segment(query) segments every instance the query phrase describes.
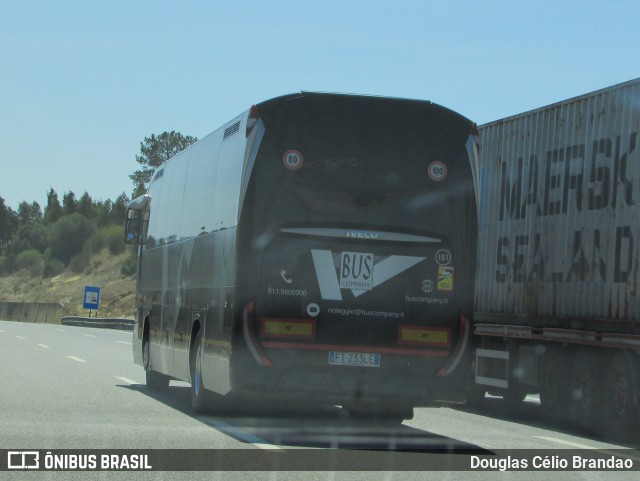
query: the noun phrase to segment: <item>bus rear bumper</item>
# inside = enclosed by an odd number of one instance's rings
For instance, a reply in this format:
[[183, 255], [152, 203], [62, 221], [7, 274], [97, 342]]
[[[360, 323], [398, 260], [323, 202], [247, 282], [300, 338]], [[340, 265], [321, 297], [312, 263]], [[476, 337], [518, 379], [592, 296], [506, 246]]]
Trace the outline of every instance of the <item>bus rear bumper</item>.
[[462, 378], [454, 374], [445, 378], [437, 378], [416, 372], [380, 371], [376, 372], [374, 368], [353, 368], [355, 367], [314, 369], [294, 368], [279, 369], [260, 369], [260, 378], [246, 384], [239, 390], [243, 394], [257, 394], [263, 398], [295, 400], [341, 405], [365, 403], [372, 403], [406, 405], [415, 407], [444, 406], [464, 402], [464, 386]]

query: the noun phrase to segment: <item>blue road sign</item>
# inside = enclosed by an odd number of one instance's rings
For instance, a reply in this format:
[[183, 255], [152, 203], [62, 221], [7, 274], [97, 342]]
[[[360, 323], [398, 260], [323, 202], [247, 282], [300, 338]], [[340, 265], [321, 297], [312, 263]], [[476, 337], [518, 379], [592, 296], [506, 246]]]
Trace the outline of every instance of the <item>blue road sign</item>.
[[85, 286], [84, 291], [84, 297], [83, 308], [91, 310], [98, 310], [100, 302], [100, 287], [89, 286]]

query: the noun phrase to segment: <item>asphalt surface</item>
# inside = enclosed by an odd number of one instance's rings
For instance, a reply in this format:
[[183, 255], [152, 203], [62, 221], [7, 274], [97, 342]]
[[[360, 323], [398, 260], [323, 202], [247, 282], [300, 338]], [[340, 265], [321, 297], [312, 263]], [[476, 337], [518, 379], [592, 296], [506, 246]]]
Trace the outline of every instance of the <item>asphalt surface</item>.
[[[487, 399], [482, 409], [416, 408], [414, 419], [400, 424], [348, 420], [336, 406], [286, 406], [276, 413], [273, 406], [248, 406], [243, 416], [197, 415], [190, 411], [188, 384], [173, 381], [167, 393], [152, 393], [146, 389], [143, 369], [133, 363], [130, 331], [0, 321], [0, 449], [133, 449], [223, 449], [242, 459], [244, 450], [248, 459], [255, 450], [281, 453], [290, 462], [292, 452], [297, 456], [311, 456], [314, 449], [333, 449], [340, 453], [384, 455], [395, 452], [421, 453], [425, 456], [446, 451], [449, 457], [468, 450], [480, 453], [509, 449], [598, 449], [614, 452], [625, 445], [606, 442], [567, 426], [559, 426], [544, 419], [537, 399], [531, 396], [516, 410], [509, 412], [501, 399]], [[639, 473], [598, 471], [586, 472], [404, 472], [402, 466], [390, 461], [389, 470], [367, 472], [367, 466], [354, 466], [353, 470], [304, 472], [273, 470], [255, 473], [248, 465], [245, 472], [241, 461], [231, 473], [222, 471], [190, 473], [180, 472], [127, 473], [101, 472], [16, 473], [0, 472], [0, 478], [85, 479], [307, 479], [493, 479], [497, 476], [509, 479], [637, 479]]]

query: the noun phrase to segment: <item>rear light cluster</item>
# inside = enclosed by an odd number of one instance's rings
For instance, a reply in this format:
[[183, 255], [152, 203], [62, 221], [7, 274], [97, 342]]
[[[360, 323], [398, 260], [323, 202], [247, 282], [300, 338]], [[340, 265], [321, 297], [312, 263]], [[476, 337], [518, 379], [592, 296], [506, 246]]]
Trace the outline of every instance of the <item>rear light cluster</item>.
[[290, 319], [268, 318], [261, 318], [261, 337], [291, 338], [312, 340], [316, 338], [316, 319]]
[[398, 328], [398, 343], [403, 344], [421, 346], [444, 347], [451, 347], [451, 329], [445, 328], [425, 327], [406, 325], [400, 325]]
[[243, 312], [243, 333], [245, 341], [251, 354], [258, 363], [266, 367], [271, 367], [272, 363], [257, 340], [254, 325], [255, 327], [255, 305], [254, 300], [248, 303]]

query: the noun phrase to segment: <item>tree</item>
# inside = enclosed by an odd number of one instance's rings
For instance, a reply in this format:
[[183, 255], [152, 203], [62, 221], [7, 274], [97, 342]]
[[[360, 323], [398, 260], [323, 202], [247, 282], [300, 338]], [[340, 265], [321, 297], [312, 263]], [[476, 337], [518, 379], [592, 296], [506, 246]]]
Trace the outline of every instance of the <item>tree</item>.
[[5, 205], [4, 199], [0, 196], [0, 255], [6, 255], [10, 243], [18, 228], [18, 217], [15, 211], [14, 211], [9, 207]]
[[23, 269], [28, 271], [32, 277], [42, 276], [44, 265], [43, 259], [41, 255], [38, 251], [34, 250], [26, 250], [17, 255], [16, 260], [16, 267], [19, 269]]
[[61, 217], [56, 223], [52, 225], [49, 231], [49, 245], [53, 256], [68, 265], [72, 257], [81, 253], [85, 242], [91, 235], [95, 228], [93, 223], [79, 213], [75, 213], [70, 215]]
[[63, 215], [70, 215], [76, 212], [77, 208], [77, 201], [74, 192], [70, 191], [63, 195], [62, 210], [63, 208]]
[[113, 225], [124, 225], [126, 217], [127, 207], [130, 200], [124, 192], [113, 202], [110, 214], [110, 220]]
[[110, 219], [113, 203], [109, 198], [105, 201], [99, 201], [94, 203], [93, 208], [93, 217], [99, 227], [104, 227], [110, 223]]
[[86, 190], [78, 201], [76, 206], [77, 212], [83, 215], [88, 218], [94, 218], [94, 204], [90, 195]]
[[150, 181], [154, 169], [198, 140], [196, 137], [188, 136], [184, 136], [180, 133], [175, 131], [165, 132], [157, 136], [153, 134], [149, 137], [145, 137], [144, 141], [140, 145], [140, 149], [141, 155], [136, 155], [136, 161], [143, 167], [129, 176], [134, 184], [134, 194], [140, 192], [142, 186]]
[[22, 226], [40, 223], [43, 218], [41, 209], [39, 204], [35, 201], [30, 204], [28, 202], [24, 201], [19, 204], [18, 209], [18, 217], [20, 225]]
[[43, 222], [48, 225], [54, 224], [62, 215], [62, 207], [59, 201], [58, 196], [54, 189], [50, 187], [50, 190], [47, 195], [47, 206], [44, 211], [44, 215]]
[[15, 253], [17, 253], [28, 250], [36, 250], [42, 253], [47, 249], [48, 245], [47, 228], [41, 223], [31, 223], [27, 224], [21, 225], [13, 238], [11, 250]]

